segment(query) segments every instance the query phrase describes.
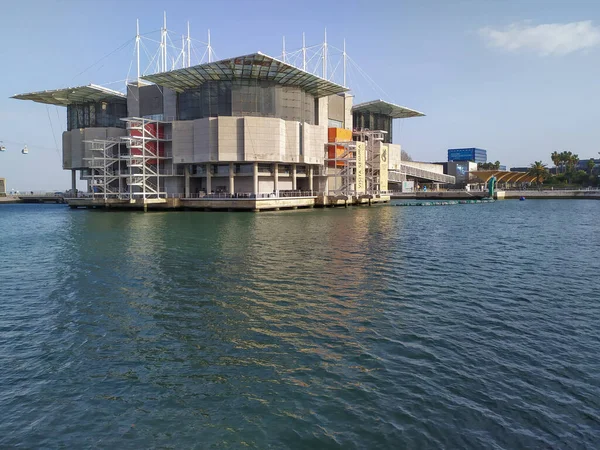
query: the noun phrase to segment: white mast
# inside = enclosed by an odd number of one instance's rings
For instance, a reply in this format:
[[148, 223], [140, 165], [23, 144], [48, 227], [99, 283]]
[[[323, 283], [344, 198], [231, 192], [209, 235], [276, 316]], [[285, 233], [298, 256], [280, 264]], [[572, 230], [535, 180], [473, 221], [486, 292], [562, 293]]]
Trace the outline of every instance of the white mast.
[[186, 36], [182, 35], [182, 68], [185, 68], [186, 66], [186, 50], [185, 37]]
[[306, 51], [305, 38], [305, 34], [303, 31], [302, 38], [302, 46], [303, 64], [302, 68], [305, 72], [306, 70]]
[[167, 35], [166, 14], [165, 10], [164, 15], [163, 26], [161, 32], [161, 71], [167, 71]]
[[136, 19], [136, 49], [137, 69], [137, 73], [136, 84], [138, 84], [139, 86], [140, 72], [140, 42], [139, 23], [139, 19]]
[[210, 32], [210, 28], [208, 31], [208, 45], [207, 49], [208, 53], [208, 61], [209, 63], [212, 62], [211, 54], [212, 52], [211, 43]]
[[187, 25], [187, 67], [190, 67], [191, 65], [191, 49], [190, 30], [190, 25], [188, 20]]
[[327, 36], [326, 29], [325, 27], [324, 39], [322, 57], [323, 55], [323, 78], [327, 80]]
[[346, 44], [345, 39], [344, 37], [343, 46], [343, 86], [346, 87], [346, 65], [347, 59], [346, 48]]
[[282, 39], [282, 59], [284, 63], [286, 62], [286, 58], [285, 41], [285, 36], [283, 36]]

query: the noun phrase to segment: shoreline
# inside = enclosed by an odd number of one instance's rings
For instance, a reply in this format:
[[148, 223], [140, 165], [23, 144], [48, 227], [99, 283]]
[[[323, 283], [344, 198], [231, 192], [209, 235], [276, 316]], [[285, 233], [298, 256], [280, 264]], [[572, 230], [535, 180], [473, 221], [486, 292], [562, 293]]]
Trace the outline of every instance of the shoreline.
[[[600, 190], [570, 190], [566, 191], [554, 190], [543, 190], [539, 191], [529, 190], [510, 191], [498, 191], [503, 199], [508, 200], [518, 199], [522, 197], [529, 199], [581, 199], [600, 200]], [[452, 200], [479, 199], [487, 197], [487, 192], [478, 191], [474, 192], [460, 191], [445, 191], [423, 192], [422, 191], [409, 193], [399, 193], [391, 196], [391, 200], [432, 200], [439, 199]]]

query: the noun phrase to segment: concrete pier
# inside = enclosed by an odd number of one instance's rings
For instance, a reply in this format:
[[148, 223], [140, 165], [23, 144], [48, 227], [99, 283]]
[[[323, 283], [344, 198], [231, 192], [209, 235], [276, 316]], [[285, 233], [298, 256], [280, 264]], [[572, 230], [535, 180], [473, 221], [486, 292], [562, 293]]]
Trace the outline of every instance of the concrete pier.
[[390, 201], [390, 196], [375, 196], [371, 198], [359, 197], [333, 196], [320, 195], [307, 197], [275, 197], [253, 198], [185, 198], [149, 199], [138, 199], [132, 200], [124, 199], [78, 198], [66, 199], [68, 204], [72, 209], [80, 208], [118, 210], [141, 210], [145, 211], [166, 210], [232, 211], [274, 211], [305, 208], [362, 205], [366, 206], [373, 204], [386, 203]]

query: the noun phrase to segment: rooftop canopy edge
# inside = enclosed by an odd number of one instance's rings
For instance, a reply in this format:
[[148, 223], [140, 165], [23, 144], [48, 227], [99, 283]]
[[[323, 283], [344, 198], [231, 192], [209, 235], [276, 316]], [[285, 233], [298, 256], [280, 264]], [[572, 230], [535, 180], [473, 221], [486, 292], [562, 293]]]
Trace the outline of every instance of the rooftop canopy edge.
[[14, 95], [11, 98], [23, 100], [30, 100], [35, 102], [61, 106], [66, 106], [76, 103], [80, 103], [106, 101], [117, 101], [119, 100], [126, 101], [126, 94], [96, 85], [90, 83], [90, 85], [51, 90], [21, 94]]
[[495, 170], [479, 170], [475, 171], [471, 171], [470, 173], [478, 178], [483, 181], [487, 183], [492, 176], [495, 176], [497, 182], [531, 182], [535, 180], [536, 176], [528, 174], [527, 172], [498, 171]]
[[347, 88], [307, 72], [259, 52], [253, 54], [231, 58], [181, 69], [144, 76], [142, 78], [158, 85], [172, 89], [179, 92], [195, 88], [207, 81], [230, 81], [243, 78], [270, 81], [283, 85], [299, 87], [315, 97], [322, 97], [349, 91]]
[[424, 113], [388, 102], [384, 101], [382, 99], [361, 103], [353, 106], [352, 111], [353, 112], [373, 113], [387, 115], [395, 119], [400, 118], [420, 117], [425, 115]]

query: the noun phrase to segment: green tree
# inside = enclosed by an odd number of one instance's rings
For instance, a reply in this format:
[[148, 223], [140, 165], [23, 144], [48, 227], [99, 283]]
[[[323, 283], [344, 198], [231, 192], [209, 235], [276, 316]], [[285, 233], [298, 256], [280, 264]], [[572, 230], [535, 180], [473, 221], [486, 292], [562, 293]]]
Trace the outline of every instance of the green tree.
[[560, 153], [561, 161], [561, 165], [563, 169], [563, 173], [567, 173], [572, 169], [570, 169], [572, 164], [573, 154], [571, 151], [564, 151]]
[[551, 153], [551, 158], [555, 166], [556, 170], [556, 174], [560, 173], [559, 172], [559, 165], [562, 163], [561, 154], [556, 151], [555, 151]]
[[537, 162], [532, 163], [528, 172], [528, 175], [534, 176], [536, 179], [536, 183], [539, 187], [548, 176], [547, 166], [540, 161], [535, 161]]
[[494, 165], [494, 169], [497, 170], [501, 169], [500, 168], [500, 161], [495, 161]]
[[568, 179], [569, 183], [571, 183], [575, 169], [576, 166], [579, 161], [579, 158], [577, 154], [572, 154], [571, 152], [567, 152], [567, 161], [566, 159], [567, 169]]
[[593, 170], [595, 166], [595, 162], [594, 159], [590, 158], [587, 163], [587, 167], [589, 175], [592, 175]]

